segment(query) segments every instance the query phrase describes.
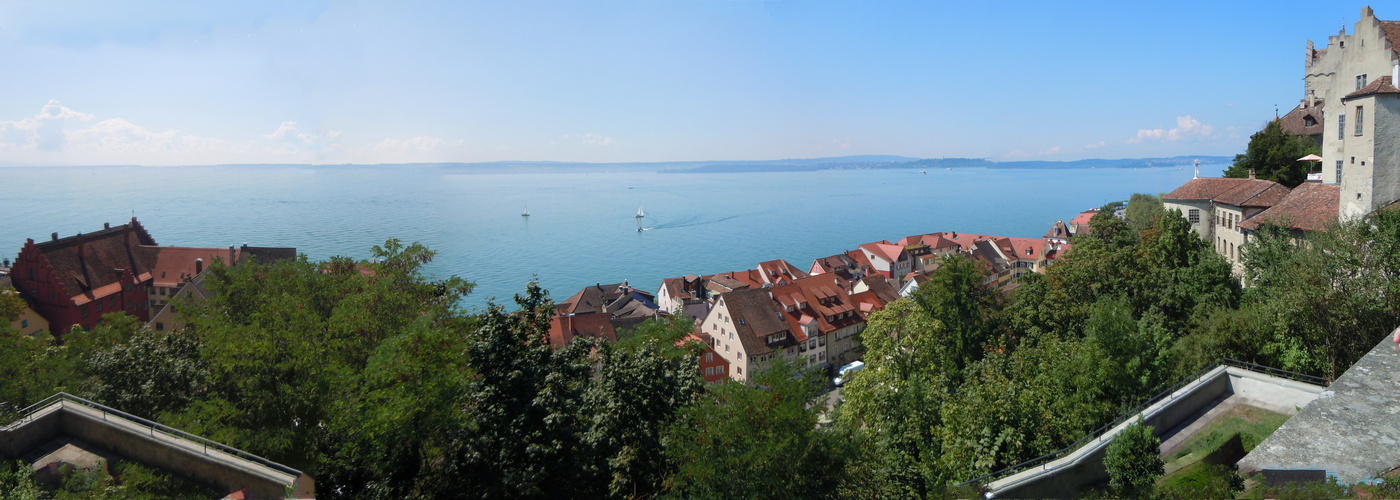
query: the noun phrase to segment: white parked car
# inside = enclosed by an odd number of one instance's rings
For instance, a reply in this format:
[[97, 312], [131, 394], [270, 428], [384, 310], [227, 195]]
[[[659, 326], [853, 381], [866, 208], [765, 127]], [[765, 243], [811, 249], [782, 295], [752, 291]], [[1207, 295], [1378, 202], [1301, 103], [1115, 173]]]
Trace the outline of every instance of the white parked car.
[[838, 372], [838, 377], [832, 380], [837, 387], [841, 386], [848, 381], [853, 374], [864, 368], [865, 364], [861, 361], [855, 361], [842, 367]]

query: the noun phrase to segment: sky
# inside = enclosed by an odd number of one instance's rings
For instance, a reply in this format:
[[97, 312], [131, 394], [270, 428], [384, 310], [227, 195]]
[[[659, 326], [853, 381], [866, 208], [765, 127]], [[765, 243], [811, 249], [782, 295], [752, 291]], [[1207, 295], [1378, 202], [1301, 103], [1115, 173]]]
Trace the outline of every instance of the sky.
[[[1303, 53], [1309, 38], [1320, 48], [1345, 25], [1350, 33], [1364, 2], [1062, 2], [870, 1], [866, 2], [682, 0], [372, 2], [0, 1], [0, 166], [37, 165], [476, 162], [517, 160], [602, 162], [752, 160], [880, 154], [926, 157], [1057, 160], [1236, 154], [1266, 121], [1295, 107], [1302, 96]], [[1400, 12], [1379, 7], [1380, 19], [1400, 19]]]

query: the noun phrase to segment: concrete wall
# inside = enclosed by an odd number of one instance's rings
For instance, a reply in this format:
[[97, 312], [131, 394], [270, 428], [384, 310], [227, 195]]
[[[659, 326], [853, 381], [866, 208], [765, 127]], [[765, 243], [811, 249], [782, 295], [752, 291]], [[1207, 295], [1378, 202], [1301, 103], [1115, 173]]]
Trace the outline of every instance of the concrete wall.
[[1203, 241], [1214, 242], [1214, 219], [1211, 201], [1163, 200], [1164, 211], [1176, 210], [1180, 212], [1183, 218], [1189, 220], [1189, 210], [1194, 209], [1199, 210], [1199, 221], [1190, 225]]
[[[1159, 436], [1187, 422], [1203, 409], [1223, 396], [1236, 394], [1281, 407], [1304, 406], [1316, 397], [1324, 388], [1233, 367], [1219, 366], [1139, 413], [1145, 423], [1152, 425]], [[1062, 458], [990, 483], [987, 488], [995, 498], [1076, 498], [1082, 489], [1108, 482], [1108, 476], [1103, 464], [1107, 446], [1117, 434], [1137, 420], [1136, 415]]]
[[249, 499], [270, 499], [283, 498], [289, 493], [299, 498], [314, 497], [314, 482], [304, 474], [299, 476], [192, 441], [155, 431], [146, 426], [94, 408], [71, 402], [58, 402], [41, 411], [42, 416], [0, 431], [0, 453], [7, 457], [23, 455], [33, 448], [59, 436], [71, 436], [105, 449], [123, 458], [157, 468], [198, 483], [208, 485], [224, 493], [245, 489]]
[[1372, 209], [1387, 204], [1400, 198], [1400, 97], [1392, 95], [1377, 95], [1374, 99], [1373, 126], [1374, 148], [1372, 154], [1373, 190]]

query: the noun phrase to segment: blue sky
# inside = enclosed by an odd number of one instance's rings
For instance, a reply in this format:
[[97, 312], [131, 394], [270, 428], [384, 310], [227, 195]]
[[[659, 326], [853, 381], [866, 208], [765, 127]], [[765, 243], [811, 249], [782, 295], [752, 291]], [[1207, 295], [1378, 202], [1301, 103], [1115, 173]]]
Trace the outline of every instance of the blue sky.
[[[16, 2], [0, 0], [0, 165], [96, 164], [339, 163], [529, 160], [608, 162], [803, 158], [862, 154], [1057, 160], [1237, 153], [1266, 120], [1295, 106], [1302, 94], [1303, 47], [1355, 22], [1364, 3], [1330, 2], [886, 2], [629, 1], [511, 2]], [[1400, 19], [1383, 4], [1377, 17]]]

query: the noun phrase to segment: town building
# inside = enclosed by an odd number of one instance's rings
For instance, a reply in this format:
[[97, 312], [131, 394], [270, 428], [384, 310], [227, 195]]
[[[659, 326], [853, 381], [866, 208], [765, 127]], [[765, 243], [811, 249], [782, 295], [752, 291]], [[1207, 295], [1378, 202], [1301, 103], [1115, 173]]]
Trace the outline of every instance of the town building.
[[723, 383], [729, 381], [729, 364], [726, 359], [714, 350], [713, 340], [708, 334], [701, 331], [691, 332], [689, 339], [704, 345], [704, 349], [699, 359], [699, 368], [703, 378], [708, 383]]
[[904, 247], [892, 243], [887, 240], [859, 245], [858, 249], [869, 261], [875, 272], [898, 284], [902, 283], [905, 275], [913, 271], [913, 260]]
[[766, 289], [759, 288], [734, 291], [719, 295], [710, 313], [701, 324], [701, 331], [711, 336], [713, 350], [725, 359], [732, 370], [729, 374], [730, 378], [737, 381], [747, 381], [754, 373], [780, 357], [796, 362], [798, 340], [791, 331], [778, 304]]
[[1070, 222], [1067, 227], [1071, 235], [1076, 235], [1087, 234], [1091, 231], [1090, 220], [1099, 213], [1099, 209], [1095, 208], [1077, 214]]
[[49, 323], [55, 336], [61, 338], [73, 325], [88, 329], [95, 327], [103, 314], [122, 311], [145, 321], [151, 314], [146, 292], [152, 281], [150, 269], [155, 242], [134, 217], [130, 223], [115, 227], [105, 224], [101, 231], [61, 238], [55, 233], [45, 242], [27, 241], [15, 261], [11, 273], [12, 284]]
[[1316, 49], [1312, 41], [1307, 42], [1304, 71], [1304, 91], [1299, 107], [1305, 110], [1288, 113], [1299, 117], [1284, 122], [1285, 130], [1310, 137], [1315, 133], [1321, 136], [1322, 176], [1323, 183], [1340, 186], [1337, 210], [1342, 220], [1358, 217], [1400, 198], [1400, 118], [1400, 89], [1395, 88], [1400, 76], [1400, 22], [1378, 20], [1370, 7], [1364, 7], [1350, 35], [1344, 27], [1335, 35], [1329, 37], [1325, 49]]
[[830, 354], [839, 364], [844, 364], [847, 358], [855, 355], [849, 352], [858, 347], [852, 338], [864, 328], [865, 321], [844, 287], [845, 283], [834, 275], [805, 277], [789, 284], [773, 287], [770, 292], [773, 300], [781, 306], [790, 331], [797, 342], [797, 346], [790, 348], [790, 354], [794, 355], [802, 366], [830, 367], [828, 342], [843, 341], [839, 347], [833, 345]]
[[1325, 231], [1332, 225], [1338, 222], [1338, 211], [1336, 207], [1339, 198], [1340, 186], [1323, 184], [1316, 182], [1309, 182], [1298, 186], [1273, 206], [1243, 221], [1239, 225], [1245, 236], [1245, 242], [1249, 241], [1261, 225], [1268, 224], [1288, 228], [1296, 244], [1310, 240], [1310, 233]]
[[295, 248], [231, 247], [227, 249], [159, 246], [134, 216], [129, 223], [114, 227], [106, 223], [101, 231], [61, 238], [54, 232], [49, 241], [39, 242], [29, 239], [21, 250], [11, 270], [11, 283], [49, 324], [55, 336], [60, 337], [74, 326], [91, 329], [99, 323], [103, 315], [119, 311], [125, 312], [145, 322], [165, 306], [182, 285], [218, 259], [228, 265], [255, 258], [261, 262], [296, 256]]
[[648, 319], [658, 318], [662, 313], [657, 305], [653, 294], [630, 286], [628, 280], [621, 283], [604, 285], [600, 282], [592, 286], [586, 287], [555, 306], [554, 317], [550, 322], [549, 343], [556, 348], [564, 347], [578, 337], [599, 338], [616, 342], [621, 335]]
[[1256, 179], [1252, 178], [1195, 178], [1162, 197], [1164, 210], [1178, 210], [1202, 240], [1211, 243], [1214, 250], [1229, 261], [1238, 275], [1243, 271], [1241, 250], [1247, 239], [1240, 225], [1245, 220], [1277, 204], [1289, 194], [1289, 189], [1273, 181]]

